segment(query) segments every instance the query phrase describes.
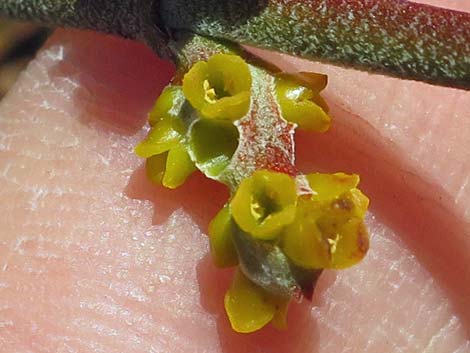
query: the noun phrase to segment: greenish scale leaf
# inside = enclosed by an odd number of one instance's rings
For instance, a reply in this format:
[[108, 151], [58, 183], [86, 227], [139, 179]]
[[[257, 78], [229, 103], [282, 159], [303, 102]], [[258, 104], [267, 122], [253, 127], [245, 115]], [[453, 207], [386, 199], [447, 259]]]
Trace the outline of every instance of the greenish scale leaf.
[[214, 120], [202, 119], [195, 122], [190, 129], [188, 146], [193, 158], [200, 169], [207, 175], [213, 177], [219, 174], [229, 165], [230, 161], [238, 146], [238, 142], [239, 134], [237, 128], [233, 125], [231, 121], [225, 120]]

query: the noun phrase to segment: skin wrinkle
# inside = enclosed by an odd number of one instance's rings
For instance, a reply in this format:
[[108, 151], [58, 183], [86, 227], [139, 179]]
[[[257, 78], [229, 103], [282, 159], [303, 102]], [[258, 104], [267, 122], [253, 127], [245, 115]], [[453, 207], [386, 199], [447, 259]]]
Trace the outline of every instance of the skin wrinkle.
[[[126, 71], [119, 68], [126, 65], [139, 67], [143, 61], [149, 60], [153, 55], [150, 51], [146, 51], [143, 58], [135, 57], [129, 62], [123, 62], [119, 57], [123, 56], [129, 59], [125, 54], [125, 48], [115, 47], [119, 40], [114, 39], [106, 43], [106, 49], [115, 51], [116, 62], [112, 68], [102, 68], [94, 63], [82, 53], [88, 50], [94, 50], [92, 43], [80, 42], [80, 46], [73, 49], [73, 52], [68, 54], [70, 58], [59, 69], [61, 75], [78, 77], [80, 88], [76, 95], [87, 102], [83, 108], [85, 112], [80, 116], [85, 122], [102, 124], [106, 132], [111, 127], [115, 127], [118, 133], [132, 134], [141, 129], [143, 119], [131, 119], [138, 111], [140, 117], [144, 117], [151, 107], [150, 95], [154, 92], [150, 85], [166, 82], [171, 78], [167, 75], [155, 77], [155, 81], [149, 80], [138, 70]], [[130, 84], [138, 78], [143, 82], [141, 86], [133, 88], [136, 99], [132, 101], [127, 98]], [[114, 86], [109, 85], [110, 76], [115, 75], [117, 69], [121, 74], [117, 77], [113, 77]], [[162, 68], [164, 72], [170, 70], [171, 64], [163, 64]], [[76, 68], [85, 65], [89, 68], [85, 72]], [[89, 118], [99, 116], [100, 120]], [[152, 73], [152, 78], [156, 75]]]
[[[405, 202], [416, 206], [409, 218], [421, 217], [421, 203], [433, 203], [422, 197], [435, 193], [437, 187], [396, 172], [402, 161], [383, 153], [393, 147], [380, 145], [381, 136], [367, 137], [372, 127], [359, 125], [353, 132], [350, 127], [359, 120], [334, 105], [335, 128], [328, 137], [299, 134], [299, 161], [304, 168], [311, 170], [313, 165], [334, 170], [344, 167], [361, 173], [366, 190], [372, 197], [377, 218], [367, 220], [372, 230], [372, 250], [365, 262], [356, 268], [323, 276], [314, 301], [317, 306], [311, 311], [306, 303], [293, 307], [290, 330], [281, 335], [271, 329], [257, 335], [240, 337], [229, 330], [220, 301], [230, 278], [230, 272], [216, 270], [207, 256], [207, 243], [201, 232], [219, 205], [206, 205], [224, 201], [223, 190], [207, 193], [214, 185], [197, 175], [191, 179], [188, 187], [175, 193], [166, 192], [146, 182], [140, 168], [130, 175], [129, 169], [137, 169], [140, 163], [132, 154], [132, 146], [144, 133], [122, 135], [100, 124], [90, 124], [77, 114], [54, 116], [50, 111], [35, 107], [35, 94], [49, 102], [57, 94], [48, 86], [43, 87], [46, 93], [34, 92], [35, 82], [22, 81], [22, 96], [11, 94], [1, 109], [0, 125], [12, 123], [16, 105], [23, 101], [23, 96], [31, 96], [24, 112], [33, 106], [36, 124], [47, 121], [49, 126], [64, 126], [63, 131], [74, 131], [81, 144], [63, 151], [49, 147], [49, 155], [57, 159], [56, 163], [41, 163], [24, 156], [21, 163], [34, 170], [40, 180], [31, 184], [47, 183], [45, 170], [52, 169], [57, 176], [53, 184], [63, 189], [60, 195], [48, 194], [49, 201], [33, 212], [24, 214], [23, 206], [30, 198], [29, 193], [15, 202], [16, 216], [29, 222], [28, 228], [21, 224], [6, 234], [11, 243], [0, 240], [0, 256], [10, 253], [9, 268], [2, 280], [8, 283], [20, 283], [25, 290], [21, 294], [12, 286], [6, 289], [0, 288], [0, 298], [8, 298], [7, 320], [14, 321], [15, 330], [0, 330], [0, 339], [7, 342], [7, 353], [19, 351], [56, 352], [66, 344], [81, 352], [122, 352], [124, 345], [106, 334], [126, 331], [125, 324], [130, 314], [136, 323], [127, 337], [143, 341], [134, 351], [188, 352], [197, 351], [233, 353], [242, 351], [259, 352], [317, 351], [326, 352], [383, 351], [382, 343], [390, 336], [389, 351], [422, 351], [454, 314], [459, 320], [456, 329], [443, 336], [441, 343], [453, 351], [460, 345], [464, 351], [469, 349], [463, 326], [462, 315], [433, 280], [422, 254], [415, 254], [415, 245], [410, 239], [421, 224], [399, 226], [403, 214], [395, 214], [386, 208], [395, 193], [403, 193], [421, 185]], [[107, 39], [99, 36], [61, 33], [55, 43], [68, 42], [80, 48], [80, 41], [94, 42], [97, 47], [106, 47]], [[97, 302], [104, 304], [114, 303], [125, 310], [104, 315], [91, 309], [84, 313], [81, 304]], [[19, 234], [27, 232], [32, 240], [22, 245], [23, 256], [12, 250]], [[385, 193], [371, 180], [384, 176], [391, 187]], [[109, 167], [96, 155], [99, 151], [110, 151]], [[30, 121], [15, 125], [31, 135], [40, 134], [28, 128]], [[355, 163], [328, 160], [329, 156], [342, 155]], [[30, 146], [20, 143], [15, 149], [39, 148], [40, 139]], [[135, 56], [141, 49], [121, 42]], [[165, 197], [174, 202], [163, 216]], [[64, 214], [60, 207], [66, 203], [72, 205], [69, 214]], [[151, 72], [160, 70], [160, 66], [153, 64], [145, 76], [152, 77]], [[394, 278], [398, 289], [390, 293], [390, 278]], [[55, 70], [49, 70], [52, 82], [56, 82]], [[338, 137], [344, 141], [339, 147], [333, 143]], [[197, 199], [192, 205], [188, 197], [189, 192]], [[78, 105], [78, 97], [71, 95], [71, 102]], [[55, 255], [50, 259], [44, 258], [45, 251]], [[161, 87], [154, 87], [151, 95], [156, 95]], [[42, 295], [23, 295], [36, 290]], [[322, 150], [322, 155], [312, 154], [311, 150]], [[30, 182], [26, 173], [20, 183]], [[152, 218], [163, 217], [158, 226]], [[97, 168], [101, 173], [83, 173]], [[397, 320], [409, 326], [396, 327]], [[78, 329], [69, 326], [76, 319]], [[350, 157], [358, 152], [360, 161]], [[391, 216], [388, 226], [381, 223]], [[90, 57], [94, 48], [89, 44], [88, 48]], [[53, 104], [66, 104], [59, 98]], [[42, 77], [32, 72], [29, 78]], [[408, 164], [403, 169], [414, 171]], [[413, 333], [417, 340], [409, 342]], [[436, 341], [432, 349], [439, 351]], [[55, 134], [51, 142], [61, 137]], [[84, 71], [96, 69], [85, 66]], [[21, 348], [26, 343], [34, 346]], [[29, 113], [20, 119], [29, 119]], [[283, 338], [289, 338], [290, 347]]]

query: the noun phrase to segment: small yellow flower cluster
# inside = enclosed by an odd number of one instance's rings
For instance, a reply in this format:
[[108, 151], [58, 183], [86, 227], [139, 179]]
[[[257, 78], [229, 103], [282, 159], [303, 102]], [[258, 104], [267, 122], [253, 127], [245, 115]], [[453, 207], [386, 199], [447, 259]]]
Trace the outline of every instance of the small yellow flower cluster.
[[188, 153], [185, 142], [186, 128], [183, 118], [183, 111], [185, 99], [181, 87], [177, 86], [168, 86], [161, 94], [149, 116], [149, 122], [152, 127], [146, 139], [136, 146], [135, 153], [142, 158], [147, 158], [146, 165], [147, 175], [152, 182], [160, 183], [166, 187], [173, 189], [183, 184], [186, 179], [196, 168]]
[[[337, 269], [352, 266], [363, 258], [368, 249], [368, 236], [363, 223], [369, 200], [356, 188], [360, 179], [357, 175], [335, 174], [313, 174], [298, 177], [266, 170], [258, 170], [252, 174], [246, 170], [246, 178], [238, 185], [229, 185], [235, 191], [230, 201], [210, 223], [209, 230], [211, 251], [215, 264], [219, 267], [239, 266], [233, 282], [225, 297], [226, 312], [235, 331], [244, 333], [256, 331], [270, 322], [277, 328], [285, 328], [288, 306], [295, 290], [305, 290], [303, 281], [292, 272], [291, 268], [313, 281], [312, 274], [328, 268]], [[150, 133], [135, 149], [136, 154], [146, 159], [146, 168], [149, 179], [170, 188], [177, 188], [197, 169], [216, 180], [231, 162], [238, 145], [241, 124], [238, 119], [263, 119], [252, 106], [252, 100], [265, 95], [267, 103], [276, 100], [280, 117], [306, 130], [324, 132], [329, 128], [328, 107], [319, 94], [326, 86], [326, 76], [312, 73], [274, 74], [246, 63], [240, 56], [229, 54], [215, 54], [206, 61], [196, 62], [185, 75], [181, 85], [170, 85], [165, 88], [149, 115]], [[275, 276], [267, 270], [267, 281], [277, 285], [266, 286], [246, 267], [250, 260], [259, 268], [278, 268]], [[256, 247], [264, 249], [265, 255], [256, 252]], [[266, 256], [271, 259], [269, 264], [262, 259]]]
[[[147, 159], [146, 166], [147, 174], [150, 180], [170, 188], [175, 188], [183, 184], [189, 175], [198, 167], [211, 177], [220, 173], [229, 162], [237, 146], [238, 140], [238, 132], [231, 122], [245, 116], [250, 108], [251, 76], [248, 64], [240, 56], [225, 54], [216, 54], [206, 62], [201, 61], [195, 64], [184, 77], [182, 86], [172, 85], [165, 88], [149, 115], [150, 131], [146, 139], [135, 148], [136, 155]], [[192, 118], [193, 111], [197, 112], [197, 119]]]
[[[237, 147], [238, 131], [231, 123], [247, 115], [250, 108], [252, 83], [250, 67], [240, 56], [229, 54], [215, 54], [206, 61], [197, 62], [185, 75], [182, 86], [174, 85], [166, 86], [149, 115], [149, 122], [152, 128], [147, 137], [135, 149], [136, 155], [147, 159], [146, 168], [149, 179], [172, 189], [182, 185], [198, 166], [207, 176], [217, 176], [228, 164]], [[328, 107], [318, 93], [326, 86], [326, 76], [313, 73], [277, 74], [275, 93], [283, 118], [297, 124], [300, 128], [322, 132], [328, 129], [331, 118], [327, 115]], [[198, 113], [198, 121], [194, 123], [189, 116], [188, 101], [190, 107]]]
[[[368, 249], [368, 235], [364, 225], [364, 218], [369, 202], [366, 196], [357, 188], [359, 177], [342, 173], [332, 174], [315, 173], [306, 176], [311, 190], [311, 194], [298, 196], [296, 179], [285, 174], [260, 169], [242, 182], [228, 205], [223, 208], [210, 224], [209, 230], [211, 250], [216, 265], [220, 267], [235, 266], [238, 262], [238, 253], [233, 241], [233, 232], [238, 228], [256, 239], [276, 244], [293, 263], [304, 269], [337, 269], [352, 266], [364, 257]], [[233, 328], [236, 332], [251, 332], [260, 328], [273, 320], [276, 327], [282, 327], [285, 320], [286, 308], [289, 300], [273, 295], [251, 281], [240, 270], [225, 298], [225, 307]]]

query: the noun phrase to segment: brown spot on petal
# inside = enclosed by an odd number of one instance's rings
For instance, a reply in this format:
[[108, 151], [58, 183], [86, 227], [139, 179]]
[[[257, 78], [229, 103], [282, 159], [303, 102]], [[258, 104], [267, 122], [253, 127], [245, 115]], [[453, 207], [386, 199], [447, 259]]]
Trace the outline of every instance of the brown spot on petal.
[[350, 200], [341, 198], [332, 202], [331, 207], [334, 209], [349, 211], [352, 211], [354, 206], [352, 202]]

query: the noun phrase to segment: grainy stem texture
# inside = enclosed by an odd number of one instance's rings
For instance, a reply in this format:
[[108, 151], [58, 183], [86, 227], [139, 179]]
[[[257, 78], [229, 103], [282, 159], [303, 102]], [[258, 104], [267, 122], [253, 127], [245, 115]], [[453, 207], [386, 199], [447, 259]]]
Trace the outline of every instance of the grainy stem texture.
[[378, 72], [407, 79], [413, 79], [438, 84], [470, 89], [470, 14], [399, 0], [234, 0], [230, 1], [210, 0], [162, 0], [160, 13], [170, 28], [190, 30], [200, 34], [220, 38], [317, 60], [334, 63], [363, 70]]
[[166, 45], [168, 38], [165, 33], [173, 33], [179, 30], [189, 31], [197, 34], [273, 50], [306, 58], [388, 75], [470, 90], [470, 14], [401, 0], [140, 0], [0, 0], [0, 16], [29, 20], [50, 24], [92, 29], [143, 41], [161, 56], [169, 57]]

